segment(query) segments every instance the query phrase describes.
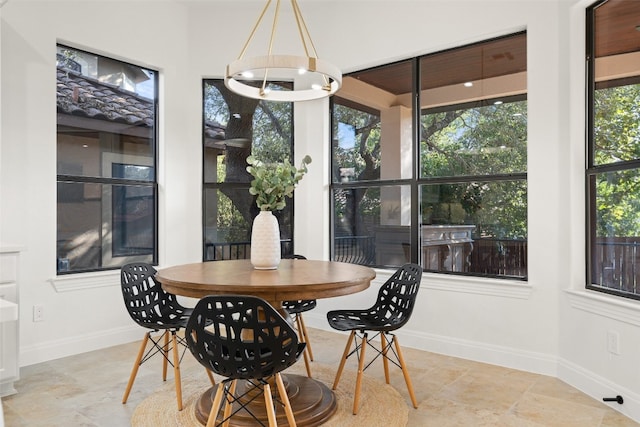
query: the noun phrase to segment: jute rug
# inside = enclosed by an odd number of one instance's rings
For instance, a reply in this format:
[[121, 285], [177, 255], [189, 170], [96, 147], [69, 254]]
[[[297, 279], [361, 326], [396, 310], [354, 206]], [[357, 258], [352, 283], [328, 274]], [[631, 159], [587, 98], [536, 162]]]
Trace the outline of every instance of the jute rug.
[[[352, 415], [353, 398], [356, 376], [354, 371], [345, 370], [335, 393], [338, 407], [336, 412], [323, 426], [334, 427], [406, 427], [408, 419], [408, 404], [392, 386], [365, 375], [363, 379], [358, 414]], [[137, 406], [131, 420], [132, 427], [202, 427], [195, 415], [195, 405], [204, 390], [210, 387], [210, 383], [202, 367], [185, 369], [182, 374], [183, 411], [178, 411], [176, 407], [174, 382], [170, 380], [158, 390], [148, 397]], [[331, 367], [314, 362], [311, 367], [314, 378], [331, 387], [337, 367]], [[298, 363], [286, 371], [304, 376], [304, 363]]]

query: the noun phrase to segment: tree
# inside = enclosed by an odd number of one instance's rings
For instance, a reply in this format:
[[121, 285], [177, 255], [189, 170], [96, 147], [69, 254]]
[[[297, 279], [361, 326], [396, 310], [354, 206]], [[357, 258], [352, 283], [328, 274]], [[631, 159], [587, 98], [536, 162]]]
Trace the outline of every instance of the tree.
[[420, 168], [422, 177], [440, 179], [437, 183], [422, 186], [422, 203], [423, 223], [455, 224], [466, 223], [476, 225], [475, 235], [493, 237], [526, 238], [526, 181], [507, 177], [496, 180], [493, 176], [526, 172], [526, 101], [514, 100], [510, 102], [433, 111], [425, 110], [421, 118], [421, 143]]
[[[292, 141], [292, 104], [261, 101], [240, 96], [227, 89], [222, 80], [207, 80], [204, 87], [204, 122], [217, 123], [224, 131], [224, 151], [218, 151], [214, 161], [205, 155], [205, 168], [216, 169], [208, 175], [216, 176], [217, 200], [215, 204], [215, 212], [205, 212], [205, 216], [214, 216], [217, 230], [223, 232], [225, 240], [233, 242], [246, 241], [250, 233], [251, 224], [258, 211], [253, 198], [249, 193], [249, 187], [252, 177], [246, 170], [248, 157], [252, 155], [265, 162], [278, 162], [290, 157]], [[277, 213], [283, 234], [291, 227], [290, 209]]]
[[[367, 181], [379, 179], [380, 175], [380, 116], [342, 105], [336, 102], [333, 111], [334, 135], [338, 135], [338, 128], [341, 124], [350, 126], [346, 129], [352, 129], [351, 135], [343, 141], [338, 138], [333, 138], [333, 177], [334, 181], [349, 179], [356, 181]], [[372, 190], [356, 189], [340, 191], [335, 203], [337, 226], [343, 229], [338, 233], [358, 236], [367, 234], [365, 217], [379, 217], [379, 190], [372, 194]]]
[[[640, 159], [640, 84], [631, 84], [600, 89], [595, 91], [594, 120], [594, 165], [607, 165], [632, 161]], [[597, 175], [594, 195], [596, 210], [596, 232], [598, 236], [609, 237], [617, 237], [640, 236], [640, 174], [637, 168], [603, 173]]]
[[[420, 124], [420, 178], [438, 178], [438, 183], [422, 185], [423, 223], [473, 223], [477, 225], [477, 233], [492, 236], [526, 237], [526, 180], [508, 180], [488, 183], [483, 180], [485, 176], [526, 172], [526, 101], [516, 99], [503, 104], [442, 109], [422, 112]], [[333, 143], [334, 162], [333, 181], [341, 181], [344, 168], [353, 169], [353, 181], [369, 181], [380, 179], [380, 116], [367, 111], [335, 102], [333, 115], [334, 135], [338, 135], [340, 124], [346, 124], [352, 127], [353, 140], [334, 138]], [[377, 188], [357, 189], [339, 190], [335, 196], [337, 225], [345, 227], [341, 232], [353, 235], [367, 235], [366, 218], [379, 218], [380, 194]], [[447, 183], [440, 178], [452, 181]]]

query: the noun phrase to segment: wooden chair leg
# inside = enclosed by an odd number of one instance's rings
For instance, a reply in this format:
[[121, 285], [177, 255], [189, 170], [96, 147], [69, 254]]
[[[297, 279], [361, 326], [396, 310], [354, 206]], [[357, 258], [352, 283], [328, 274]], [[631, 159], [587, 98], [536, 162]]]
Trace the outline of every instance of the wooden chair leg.
[[303, 356], [307, 375], [309, 378], [312, 378], [311, 370], [310, 366], [310, 362], [309, 357], [305, 349], [303, 352]]
[[380, 334], [382, 350], [382, 355], [385, 378], [387, 384], [389, 384], [390, 380], [387, 351], [387, 345], [388, 343], [386, 339], [385, 334], [386, 333], [382, 332]]
[[336, 389], [339, 382], [340, 377], [343, 371], [347, 358], [349, 354], [350, 348], [355, 336], [355, 331], [351, 331], [351, 332], [344, 350], [340, 363], [332, 388], [334, 390]]
[[226, 383], [222, 383], [217, 386], [216, 394], [215, 394], [210, 413], [207, 422], [206, 427], [215, 427], [217, 415], [220, 409], [220, 405], [225, 392]]
[[269, 427], [277, 427], [277, 423], [276, 419], [275, 410], [273, 404], [273, 399], [271, 393], [271, 388], [267, 382], [264, 386], [264, 395], [267, 415], [268, 417]]
[[360, 394], [362, 378], [364, 370], [365, 355], [365, 351], [367, 344], [367, 333], [364, 333], [362, 340], [360, 353], [359, 358], [359, 362], [356, 383], [356, 387], [354, 397], [353, 414], [357, 415]]
[[305, 342], [307, 343], [306, 348], [306, 350], [308, 350], [309, 357], [312, 362], [314, 360], [311, 345], [303, 318], [301, 314], [298, 315], [298, 316], [301, 327], [302, 333], [304, 337]]
[[284, 405], [284, 408], [288, 423], [290, 427], [297, 427], [297, 426], [292, 409], [282, 378], [280, 373], [276, 373], [276, 383], [280, 397]]
[[139, 348], [139, 351], [133, 366], [130, 376], [123, 398], [122, 403], [124, 404], [126, 403], [134, 382], [143, 356], [148, 342], [149, 340], [150, 332], [145, 334], [144, 338]]
[[305, 348], [303, 352], [303, 356], [306, 370], [308, 378], [312, 378], [308, 349], [309, 344], [306, 340], [306, 337], [303, 332], [300, 314], [297, 314], [295, 319], [297, 326], [297, 334], [300, 342], [304, 342], [306, 344]]
[[205, 368], [205, 370], [210, 381], [212, 386], [215, 386], [215, 379], [211, 371], [210, 370]]
[[[223, 415], [223, 419], [226, 420], [222, 425], [222, 427], [229, 427], [230, 423], [230, 419], [226, 419], [230, 416], [232, 408], [232, 403], [231, 403], [229, 398], [227, 398], [225, 402], [224, 410]], [[237, 383], [237, 380], [233, 380], [230, 385], [228, 393], [228, 395], [234, 396], [235, 394], [236, 387]]]
[[178, 408], [180, 412], [183, 408], [182, 397], [181, 384], [180, 361], [179, 355], [178, 344], [175, 331], [171, 332], [172, 337], [173, 353], [174, 377], [176, 392], [176, 396]]
[[393, 339], [398, 357], [408, 390], [411, 399], [413, 404], [414, 408], [418, 408], [418, 406], [411, 381], [409, 375], [403, 356], [401, 350], [397, 337], [394, 337]]
[[168, 367], [169, 347], [169, 334], [167, 330], [163, 333], [164, 341], [164, 345], [162, 349], [163, 357], [163, 381], [166, 381]]

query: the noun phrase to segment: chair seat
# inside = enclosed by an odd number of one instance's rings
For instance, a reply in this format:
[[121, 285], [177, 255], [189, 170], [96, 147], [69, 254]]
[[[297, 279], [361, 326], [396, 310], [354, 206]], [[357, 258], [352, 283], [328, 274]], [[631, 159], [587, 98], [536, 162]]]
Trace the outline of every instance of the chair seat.
[[344, 310], [335, 310], [327, 313], [328, 324], [333, 328], [340, 331], [362, 330], [385, 331], [389, 331], [395, 329], [394, 324], [387, 319], [376, 312]]
[[299, 300], [283, 301], [282, 306], [291, 314], [297, 314], [311, 310], [315, 308], [317, 304], [315, 299], [313, 300]]
[[178, 317], [169, 315], [157, 316], [153, 321], [149, 321], [141, 320], [136, 322], [140, 325], [145, 328], [153, 330], [170, 330], [174, 329], [176, 330], [181, 329], [185, 327], [189, 319], [189, 315], [181, 315]]

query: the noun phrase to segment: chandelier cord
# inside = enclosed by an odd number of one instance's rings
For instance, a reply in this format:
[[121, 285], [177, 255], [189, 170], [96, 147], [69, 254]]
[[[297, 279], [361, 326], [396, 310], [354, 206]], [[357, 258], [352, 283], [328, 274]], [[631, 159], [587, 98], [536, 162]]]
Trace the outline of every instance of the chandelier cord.
[[291, 0], [292, 9], [293, 9], [299, 33], [303, 46], [305, 53], [307, 57], [312, 57], [310, 56], [306, 41], [308, 39], [312, 49], [314, 55], [317, 59], [317, 53], [304, 19], [302, 15], [298, 5], [297, 0]]
[[[292, 7], [295, 15], [298, 28], [305, 52], [308, 58], [312, 57], [309, 53], [306, 42], [307, 38], [313, 52], [313, 57], [317, 59], [318, 55], [316, 49], [305, 21], [298, 4], [297, 0], [291, 0]], [[322, 77], [324, 84], [322, 88], [323, 90], [330, 91], [331, 89], [329, 80], [327, 76], [323, 74]]]
[[[276, 5], [273, 21], [269, 44], [268, 52], [268, 56], [271, 56], [275, 37], [276, 30], [278, 22], [280, 6], [280, 0], [277, 0]], [[265, 68], [264, 76], [260, 92], [263, 97], [266, 92], [266, 84], [267, 86], [269, 67]], [[271, 1], [269, 0], [267, 7]]]
[[243, 58], [245, 53], [255, 34], [270, 5], [272, 0], [268, 0], [251, 32], [240, 53], [238, 57], [239, 60]]

